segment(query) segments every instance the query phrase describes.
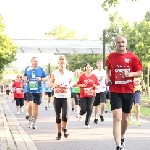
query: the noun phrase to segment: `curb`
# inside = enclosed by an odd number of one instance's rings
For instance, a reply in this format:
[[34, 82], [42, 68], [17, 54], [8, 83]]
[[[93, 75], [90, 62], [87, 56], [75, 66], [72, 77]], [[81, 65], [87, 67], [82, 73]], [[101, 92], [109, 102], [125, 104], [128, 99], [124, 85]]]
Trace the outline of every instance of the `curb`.
[[[150, 121], [150, 116], [140, 115], [140, 117], [138, 118], [144, 119]], [[110, 109], [107, 113], [111, 113]], [[134, 116], [135, 118], [135, 114], [131, 114]]]
[[1, 134], [0, 139], [0, 149], [3, 150], [17, 150], [16, 146], [11, 133], [7, 120], [7, 118], [5, 116], [2, 105], [2, 101], [0, 99], [0, 136]]
[[[150, 121], [150, 116], [140, 115], [140, 117], [138, 118], [144, 119]], [[132, 115], [135, 117], [135, 114]]]
[[15, 144], [16, 148], [15, 150], [38, 150], [37, 146], [35, 144], [30, 137], [25, 131], [20, 124], [15, 116], [9, 108], [9, 107], [5, 101], [1, 100], [0, 99], [1, 103], [3, 109], [4, 115], [6, 119], [8, 126], [8, 127], [10, 131]]

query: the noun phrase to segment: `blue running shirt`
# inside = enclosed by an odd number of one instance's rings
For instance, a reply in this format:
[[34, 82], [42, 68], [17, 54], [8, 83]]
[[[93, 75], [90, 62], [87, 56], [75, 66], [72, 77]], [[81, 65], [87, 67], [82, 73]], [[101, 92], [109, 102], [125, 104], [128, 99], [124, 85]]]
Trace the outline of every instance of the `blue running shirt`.
[[23, 81], [24, 89], [24, 93], [27, 93], [27, 83], [24, 82], [24, 79]]
[[45, 68], [40, 67], [40, 66], [35, 69], [32, 69], [34, 68], [27, 66], [29, 67], [26, 67], [24, 72], [24, 76], [27, 76], [27, 78], [29, 81], [29, 83], [27, 85], [27, 92], [34, 93], [42, 93], [42, 83], [41, 81], [37, 81], [36, 77], [45, 78], [47, 75], [44, 69]]
[[52, 90], [49, 86], [50, 84], [50, 80], [46, 80], [48, 81], [43, 82], [44, 91], [47, 92], [52, 92]]

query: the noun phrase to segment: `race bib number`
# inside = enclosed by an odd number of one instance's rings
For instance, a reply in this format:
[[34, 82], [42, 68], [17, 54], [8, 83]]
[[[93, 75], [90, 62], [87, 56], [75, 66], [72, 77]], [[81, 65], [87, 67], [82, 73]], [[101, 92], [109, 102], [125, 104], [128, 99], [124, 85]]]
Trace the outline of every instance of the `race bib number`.
[[61, 95], [68, 93], [67, 92], [66, 88], [64, 87], [56, 87], [55, 89], [55, 93]]
[[37, 90], [38, 88], [38, 82], [36, 81], [29, 81], [29, 86], [30, 90]]
[[115, 84], [126, 84], [130, 82], [132, 82], [132, 80], [130, 80], [127, 78], [122, 76], [122, 72], [125, 71], [129, 71], [130, 73], [130, 69], [115, 69]]
[[22, 94], [22, 89], [20, 88], [16, 88], [15, 90], [17, 94]]
[[36, 78], [35, 74], [32, 74], [32, 78]]
[[138, 80], [134, 80], [134, 86], [139, 86], [140, 85], [140, 81]]
[[92, 88], [94, 87], [89, 87], [91, 88], [82, 88], [84, 89], [84, 93], [85, 97], [87, 96], [88, 97], [89, 96], [93, 96], [95, 92], [96, 91]]

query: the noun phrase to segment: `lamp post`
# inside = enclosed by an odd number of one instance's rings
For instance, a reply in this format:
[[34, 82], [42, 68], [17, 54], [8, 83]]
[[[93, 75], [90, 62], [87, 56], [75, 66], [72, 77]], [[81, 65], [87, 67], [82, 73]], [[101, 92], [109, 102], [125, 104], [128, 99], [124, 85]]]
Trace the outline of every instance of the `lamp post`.
[[51, 71], [51, 66], [49, 62], [48, 67], [48, 72], [50, 75]]
[[105, 50], [106, 46], [106, 32], [107, 31], [103, 30], [103, 69], [105, 69], [105, 54], [106, 48]]

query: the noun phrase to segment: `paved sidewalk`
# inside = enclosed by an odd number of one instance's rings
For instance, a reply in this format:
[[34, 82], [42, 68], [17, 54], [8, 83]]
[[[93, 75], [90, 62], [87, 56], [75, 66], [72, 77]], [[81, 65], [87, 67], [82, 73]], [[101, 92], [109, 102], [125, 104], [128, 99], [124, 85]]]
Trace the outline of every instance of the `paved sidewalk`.
[[0, 100], [0, 150], [16, 150], [16, 146], [15, 144], [11, 133], [10, 130], [7, 120], [7, 118], [5, 116], [2, 106], [2, 100]]
[[[91, 129], [85, 129], [84, 123], [84, 119], [80, 123], [75, 116], [75, 112], [70, 111], [70, 120], [68, 126], [69, 138], [67, 139], [63, 137], [60, 141], [55, 140], [57, 133], [55, 127], [55, 115], [53, 105], [51, 101], [51, 107], [46, 111], [44, 107], [44, 100], [40, 107], [39, 117], [36, 124], [37, 128], [36, 130], [30, 129], [27, 126], [28, 122], [25, 118], [25, 113], [22, 113], [19, 115], [16, 114], [16, 110], [15, 103], [11, 103], [11, 99], [4, 99], [4, 101], [1, 100], [4, 114], [7, 114], [5, 119], [5, 115], [2, 121], [6, 120], [4, 124], [7, 125], [7, 131], [9, 131], [10, 139], [12, 142], [12, 146], [14, 146], [11, 150], [15, 149], [18, 150], [78, 150], [115, 150], [115, 144], [113, 139], [112, 130], [112, 114], [110, 113], [104, 114], [105, 120], [102, 124], [100, 121], [97, 125], [92, 123], [94, 119], [92, 114], [91, 122], [90, 123]], [[150, 150], [150, 121], [141, 119], [142, 127], [137, 127], [133, 124], [128, 130], [125, 137], [126, 143], [126, 150]], [[0, 149], [1, 150], [7, 150], [8, 146], [8, 141], [5, 141], [5, 149]]]
[[1, 100], [0, 101], [0, 107], [1, 113], [0, 111], [1, 117], [1, 126], [0, 134], [2, 139], [1, 140], [1, 145], [0, 150], [38, 150], [38, 149], [35, 144], [29, 136], [22, 127], [15, 116], [9, 108], [5, 101]]

